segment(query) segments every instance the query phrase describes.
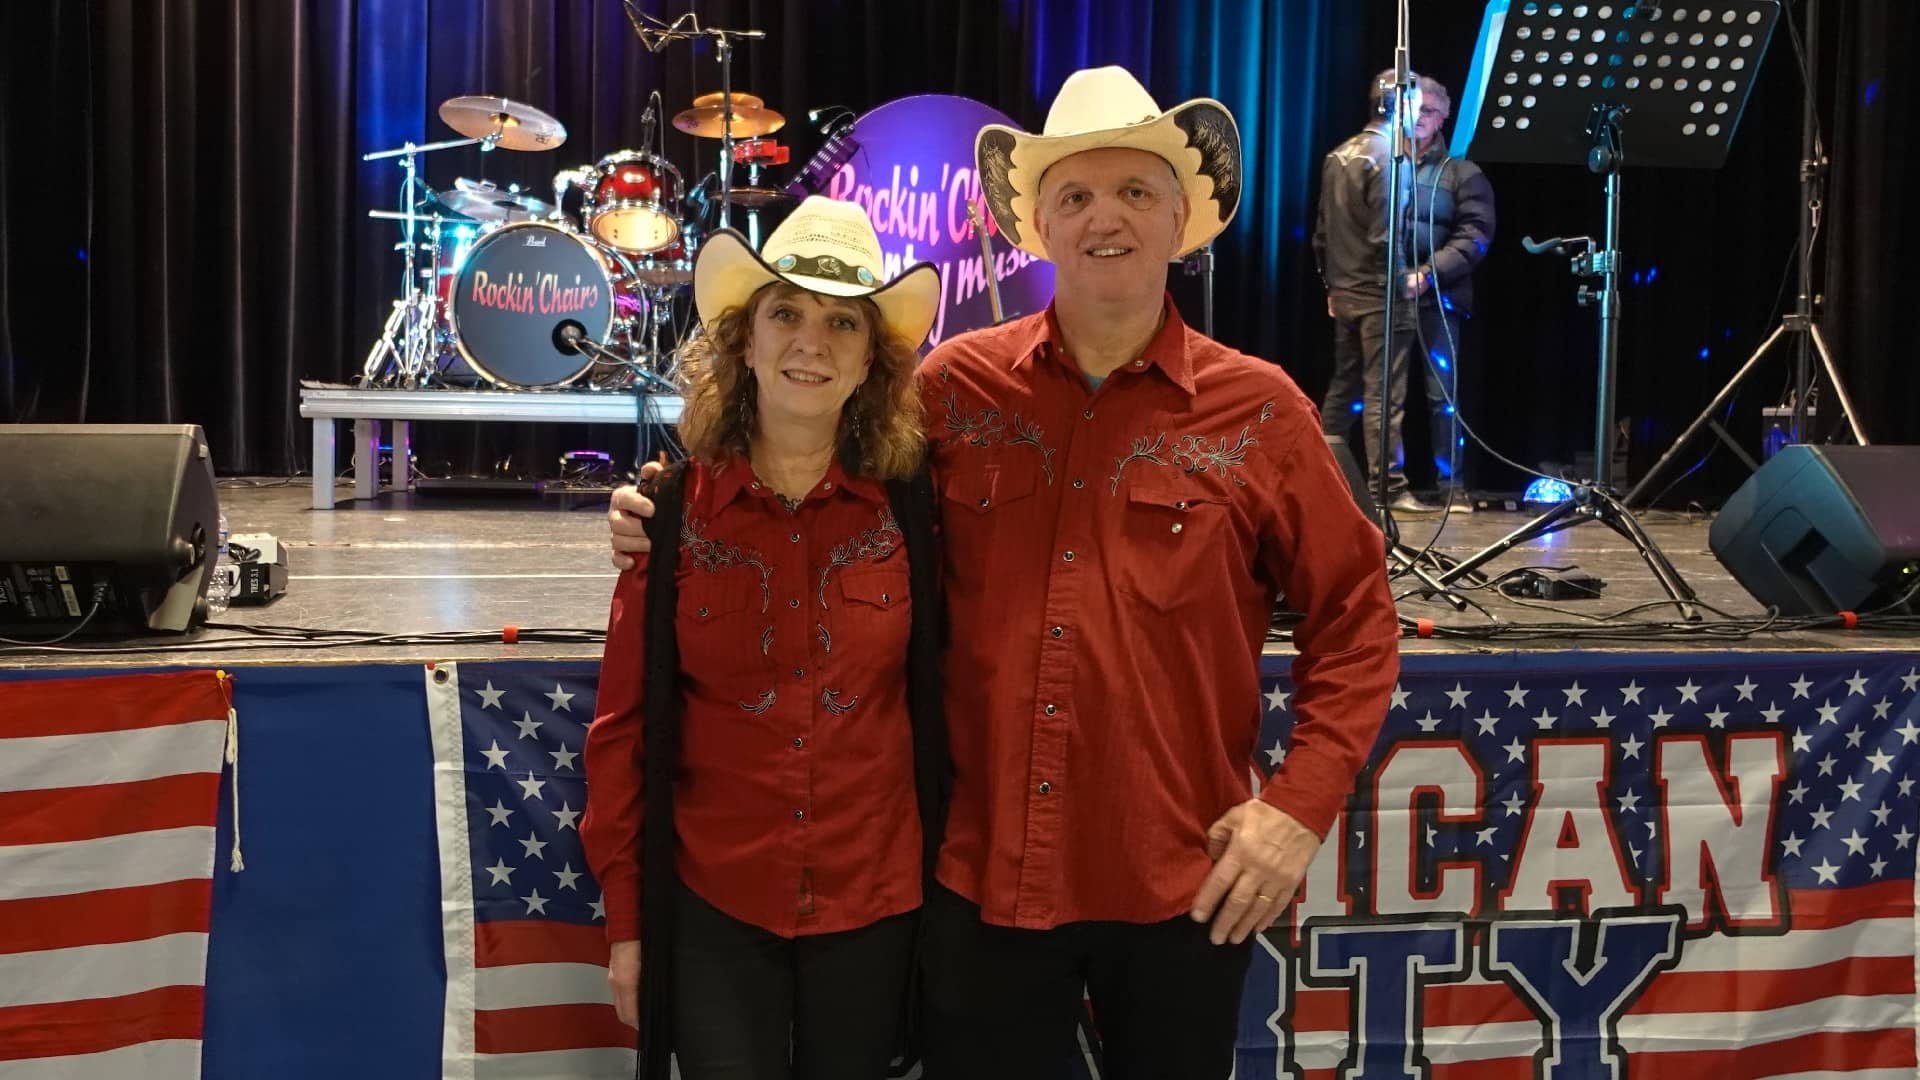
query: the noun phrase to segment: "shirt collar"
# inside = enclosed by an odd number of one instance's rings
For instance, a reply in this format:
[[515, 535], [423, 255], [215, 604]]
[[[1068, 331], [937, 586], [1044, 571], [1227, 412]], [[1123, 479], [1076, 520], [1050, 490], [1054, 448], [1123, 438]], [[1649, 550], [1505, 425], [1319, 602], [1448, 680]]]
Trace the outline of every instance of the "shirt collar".
[[[731, 462], [712, 470], [714, 509], [722, 509], [744, 494], [773, 499], [774, 493], [759, 482], [749, 462], [743, 457], [735, 457]], [[886, 502], [887, 496], [883, 484], [875, 479], [847, 472], [837, 457], [830, 464], [822, 479], [822, 486], [830, 484], [832, 489], [824, 494], [842, 492], [875, 503]]]
[[[1196, 393], [1191, 357], [1187, 348], [1186, 327], [1170, 294], [1163, 294], [1163, 321], [1135, 364], [1119, 370], [1158, 371], [1190, 396]], [[1033, 319], [1016, 343], [1017, 353], [1013, 366], [1016, 371], [1042, 352], [1050, 352], [1081, 375], [1068, 361], [1054, 306], [1051, 302], [1041, 315]]]

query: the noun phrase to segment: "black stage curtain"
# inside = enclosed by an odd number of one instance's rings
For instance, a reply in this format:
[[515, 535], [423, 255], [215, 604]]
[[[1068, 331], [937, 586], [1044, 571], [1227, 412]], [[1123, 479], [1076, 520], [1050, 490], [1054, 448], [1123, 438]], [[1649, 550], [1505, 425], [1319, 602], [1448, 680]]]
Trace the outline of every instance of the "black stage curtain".
[[[670, 114], [719, 82], [711, 51], [682, 44], [646, 53], [612, 0], [51, 0], [0, 8], [0, 418], [49, 422], [189, 421], [206, 425], [222, 473], [284, 473], [305, 467], [307, 439], [296, 409], [299, 379], [344, 380], [357, 370], [398, 286], [397, 232], [364, 216], [396, 198], [398, 168], [360, 163], [363, 151], [449, 135], [433, 109], [458, 93], [498, 93], [547, 108], [570, 127], [569, 145], [552, 154], [452, 151], [423, 159], [431, 183], [474, 175], [546, 189], [555, 170], [637, 144], [648, 92], [661, 90]], [[911, 93], [957, 93], [987, 101], [1034, 129], [1063, 76], [1083, 63], [1126, 62], [1166, 105], [1196, 94], [1219, 96], [1240, 115], [1249, 141], [1249, 190], [1240, 221], [1220, 243], [1218, 337], [1286, 365], [1312, 395], [1324, 388], [1329, 350], [1319, 285], [1306, 248], [1319, 155], [1365, 121], [1366, 83], [1390, 58], [1394, 4], [1345, 0], [886, 2], [882, 0], [740, 0], [692, 5], [709, 24], [765, 28], [767, 42], [740, 48], [735, 80], [786, 113], [796, 163], [816, 147], [802, 116], [809, 107], [841, 103], [859, 111]], [[1728, 167], [1714, 174], [1629, 169], [1624, 250], [1643, 279], [1627, 297], [1620, 408], [1640, 468], [1658, 454], [1777, 322], [1796, 219], [1799, 79], [1783, 34], [1770, 51]], [[1909, 171], [1913, 77], [1895, 61], [1916, 33], [1908, 0], [1829, 1], [1819, 42], [1828, 146], [1836, 162], [1821, 237], [1827, 332], [1877, 442], [1920, 440], [1920, 381], [1892, 318], [1898, 259], [1920, 240], [1895, 178]], [[1593, 313], [1575, 306], [1565, 266], [1521, 253], [1519, 236], [1599, 231], [1600, 185], [1579, 169], [1492, 165], [1502, 232], [1482, 276], [1478, 363], [1467, 369], [1469, 418], [1502, 451], [1524, 462], [1568, 461], [1593, 440]], [[630, 455], [631, 432], [447, 425], [416, 440], [430, 468], [468, 473], [510, 459], [515, 469], [549, 473], [556, 448], [584, 444]], [[1475, 0], [1436, 0], [1415, 7], [1414, 65], [1461, 91], [1483, 4]], [[1787, 373], [1785, 354], [1738, 399], [1729, 426], [1751, 444]], [[1742, 473], [1723, 452], [1674, 496], [1725, 494]], [[712, 146], [673, 134], [668, 151], [692, 183]], [[1518, 487], [1519, 475], [1483, 464], [1486, 485]], [[1193, 283], [1176, 281], [1176, 294], [1197, 323]], [[648, 0], [647, 9], [668, 18], [687, 7]]]

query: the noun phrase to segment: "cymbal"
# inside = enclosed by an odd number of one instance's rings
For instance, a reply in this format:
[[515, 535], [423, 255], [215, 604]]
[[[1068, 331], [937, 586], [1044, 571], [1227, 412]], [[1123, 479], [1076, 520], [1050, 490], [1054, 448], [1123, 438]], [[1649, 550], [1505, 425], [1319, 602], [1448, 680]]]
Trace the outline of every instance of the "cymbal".
[[476, 181], [462, 178], [457, 180], [455, 187], [438, 193], [438, 202], [454, 212], [476, 221], [491, 222], [513, 222], [543, 217], [551, 213], [552, 205], [519, 190], [501, 188], [489, 181]]
[[[736, 106], [733, 110], [732, 133], [734, 138], [741, 139], [770, 134], [781, 129], [786, 122], [784, 116], [773, 110], [757, 106], [745, 107]], [[701, 138], [721, 138], [723, 133], [723, 110], [719, 104], [689, 108], [673, 117], [673, 125], [676, 129]]]
[[487, 138], [495, 136], [494, 143], [499, 148], [520, 151], [539, 151], [555, 149], [567, 139], [566, 129], [557, 119], [529, 105], [501, 97], [475, 95], [450, 98], [439, 106], [439, 117], [453, 130], [469, 138]]
[[732, 205], [748, 209], [761, 209], [793, 202], [794, 198], [783, 190], [755, 187], [735, 187], [731, 189]]
[[[746, 107], [761, 108], [766, 104], [763, 99], [755, 95], [740, 91], [734, 91], [731, 96], [736, 110]], [[696, 108], [720, 105], [726, 97], [724, 93], [717, 91], [701, 95], [693, 100], [692, 106]]]

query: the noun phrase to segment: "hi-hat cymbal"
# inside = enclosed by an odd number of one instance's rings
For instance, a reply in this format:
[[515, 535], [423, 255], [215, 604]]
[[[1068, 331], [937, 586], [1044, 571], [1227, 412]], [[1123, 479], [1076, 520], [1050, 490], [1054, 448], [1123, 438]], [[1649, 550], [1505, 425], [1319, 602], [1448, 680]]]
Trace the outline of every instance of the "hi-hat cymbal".
[[785, 191], [776, 189], [743, 186], [731, 188], [731, 197], [733, 205], [748, 209], [761, 209], [793, 202], [794, 198]]
[[[785, 118], [778, 112], [758, 106], [746, 107], [735, 105], [732, 118], [732, 136], [738, 140], [775, 133], [785, 125]], [[723, 108], [718, 104], [689, 108], [673, 117], [673, 127], [696, 137], [719, 139], [723, 133]]]
[[[763, 99], [755, 95], [741, 91], [733, 91], [732, 100], [736, 110], [746, 107], [761, 108], [766, 104]], [[717, 91], [697, 96], [691, 104], [696, 108], [712, 106], [717, 107], [722, 103], [726, 95]]]
[[555, 149], [564, 143], [567, 137], [566, 129], [557, 119], [529, 105], [501, 97], [481, 96], [453, 97], [439, 106], [439, 117], [451, 128], [463, 136], [480, 139], [492, 138], [498, 148], [520, 151], [538, 151]]
[[438, 200], [441, 205], [474, 221], [491, 222], [512, 222], [544, 217], [553, 211], [550, 204], [517, 189], [501, 188], [489, 181], [476, 181], [463, 178], [456, 180], [456, 187], [438, 193]]

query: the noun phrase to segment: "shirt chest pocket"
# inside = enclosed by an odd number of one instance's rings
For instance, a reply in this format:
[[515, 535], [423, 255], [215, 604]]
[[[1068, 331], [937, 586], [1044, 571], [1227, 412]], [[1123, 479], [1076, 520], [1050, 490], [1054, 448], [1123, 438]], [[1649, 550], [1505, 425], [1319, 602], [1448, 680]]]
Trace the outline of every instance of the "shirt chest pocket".
[[763, 632], [770, 625], [762, 612], [762, 592], [759, 581], [751, 572], [731, 571], [716, 575], [696, 574], [682, 581], [677, 602], [677, 621], [683, 670], [696, 679], [709, 680], [761, 669], [764, 665]]
[[1234, 536], [1230, 505], [1225, 495], [1198, 481], [1175, 479], [1128, 483], [1122, 549], [1111, 556], [1120, 588], [1160, 612], [1172, 612], [1196, 603], [1226, 604], [1226, 572], [1232, 560], [1246, 558]]
[[961, 595], [1007, 586], [1014, 580], [1031, 581], [1035, 567], [1021, 564], [1022, 555], [1032, 550], [1036, 516], [1044, 511], [1036, 498], [1038, 469], [1032, 462], [962, 459], [945, 472], [941, 486], [941, 521], [947, 552], [945, 561], [947, 587]]

